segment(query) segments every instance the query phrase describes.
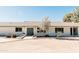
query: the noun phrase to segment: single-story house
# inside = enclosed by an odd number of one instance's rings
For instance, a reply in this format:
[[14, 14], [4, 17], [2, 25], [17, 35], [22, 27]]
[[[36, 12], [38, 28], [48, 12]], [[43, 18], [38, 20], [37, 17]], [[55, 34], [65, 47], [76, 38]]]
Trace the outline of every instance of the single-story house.
[[42, 22], [36, 21], [27, 21], [23, 22], [0, 22], [0, 35], [9, 35], [13, 34], [19, 36], [17, 35], [24, 34], [28, 36], [33, 36], [34, 35], [39, 36], [43, 36], [47, 35], [52, 36], [56, 36], [57, 34], [57, 32], [61, 32], [62, 34], [62, 36], [79, 36], [79, 23], [76, 23], [72, 22], [74, 23], [70, 22], [51, 22], [51, 26], [49, 26], [49, 28], [48, 32], [44, 31], [41, 30], [40, 32], [40, 29]]

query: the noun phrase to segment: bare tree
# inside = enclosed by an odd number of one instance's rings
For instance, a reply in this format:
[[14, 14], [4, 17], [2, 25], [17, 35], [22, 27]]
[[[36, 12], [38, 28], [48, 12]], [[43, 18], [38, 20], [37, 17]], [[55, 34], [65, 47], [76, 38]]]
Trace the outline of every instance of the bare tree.
[[49, 17], [47, 16], [43, 18], [42, 22], [42, 26], [43, 30], [46, 30], [44, 31], [48, 32], [50, 25], [51, 27], [51, 22], [49, 21]]

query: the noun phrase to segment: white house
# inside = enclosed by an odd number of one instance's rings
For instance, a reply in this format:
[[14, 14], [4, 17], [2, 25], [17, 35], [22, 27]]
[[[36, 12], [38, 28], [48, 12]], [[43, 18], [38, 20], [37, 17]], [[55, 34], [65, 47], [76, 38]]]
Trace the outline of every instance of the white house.
[[[79, 36], [79, 23], [75, 23], [69, 22], [65, 23], [67, 22], [51, 22], [51, 26], [49, 26], [49, 28], [48, 32], [44, 31], [43, 31], [41, 26], [42, 22], [36, 21], [27, 21], [25, 22], [0, 22], [0, 36], [5, 35], [15, 35], [20, 36], [18, 35], [24, 34], [28, 36], [36, 35], [37, 36], [43, 36], [47, 35], [52, 36], [56, 36], [58, 32], [61, 32], [62, 34], [62, 36]], [[40, 30], [40, 28], [41, 28], [41, 29]]]

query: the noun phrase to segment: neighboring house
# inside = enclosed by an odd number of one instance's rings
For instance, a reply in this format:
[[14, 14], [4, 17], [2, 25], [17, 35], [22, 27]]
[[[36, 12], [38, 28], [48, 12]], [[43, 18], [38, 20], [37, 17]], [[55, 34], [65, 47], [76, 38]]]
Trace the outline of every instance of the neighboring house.
[[42, 22], [36, 21], [27, 21], [25, 22], [0, 22], [0, 35], [13, 35], [11, 34], [16, 35], [17, 35], [17, 36], [21, 34], [24, 34], [28, 36], [34, 36], [32, 35], [40, 36], [44, 36], [48, 34], [50, 36], [56, 36], [58, 32], [61, 32], [62, 34], [62, 36], [79, 36], [79, 23], [67, 22], [51, 22], [51, 26], [49, 26], [49, 29], [47, 33], [45, 33], [47, 32], [42, 30], [42, 25], [41, 27]]

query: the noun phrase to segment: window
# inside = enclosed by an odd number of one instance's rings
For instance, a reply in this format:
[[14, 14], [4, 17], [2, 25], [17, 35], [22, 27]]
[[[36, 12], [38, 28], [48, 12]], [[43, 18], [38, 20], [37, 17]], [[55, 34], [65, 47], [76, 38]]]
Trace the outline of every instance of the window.
[[38, 26], [37, 28], [37, 32], [39, 33], [40, 32], [40, 28]]
[[41, 29], [39, 27], [36, 29]]
[[46, 33], [45, 29], [44, 32], [45, 33]]
[[46, 31], [44, 30], [40, 30], [36, 32], [39, 33], [43, 33], [41, 32], [46, 33]]
[[22, 32], [22, 28], [16, 28], [16, 30], [14, 31], [18, 32]]
[[40, 31], [37, 31], [38, 34]]
[[63, 32], [62, 33], [64, 32], [63, 29], [64, 28], [55, 28], [55, 33], [59, 32]]
[[40, 30], [40, 32], [43, 32], [43, 30]]

